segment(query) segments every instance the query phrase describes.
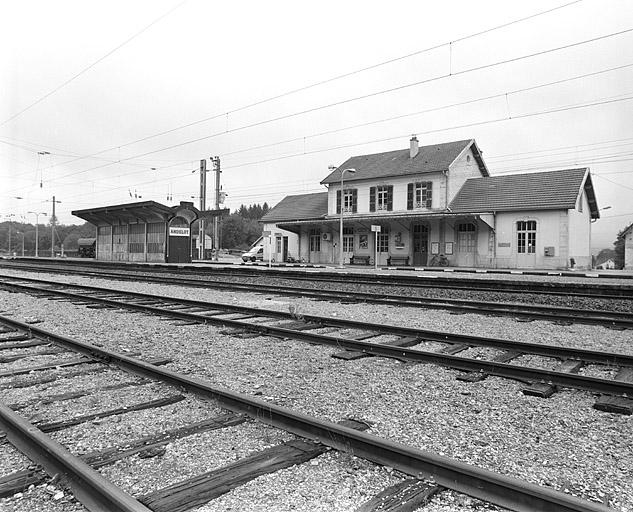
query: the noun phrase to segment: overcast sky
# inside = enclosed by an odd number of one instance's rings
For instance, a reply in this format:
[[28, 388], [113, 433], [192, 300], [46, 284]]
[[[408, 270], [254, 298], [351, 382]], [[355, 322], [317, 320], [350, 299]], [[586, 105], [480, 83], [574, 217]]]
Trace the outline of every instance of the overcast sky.
[[[492, 175], [583, 166], [590, 167], [600, 209], [609, 206], [593, 226], [593, 247], [610, 247], [618, 231], [633, 221], [633, 1], [615, 0], [394, 2], [348, 1], [288, 2], [270, 1], [212, 2], [200, 0], [104, 1], [0, 1], [0, 220], [12, 213], [35, 221], [29, 211], [50, 213], [52, 196], [56, 196], [58, 219], [64, 223], [82, 223], [70, 211], [148, 199], [171, 205], [187, 199], [199, 205], [198, 160], [217, 155], [222, 160], [222, 187], [228, 195], [225, 205], [233, 210], [241, 204], [264, 203], [274, 205], [286, 195], [326, 190], [319, 183], [328, 173], [328, 165], [339, 165], [350, 156], [406, 148], [411, 134], [417, 134], [421, 145], [475, 138]], [[213, 178], [209, 176], [208, 204], [213, 204]]]

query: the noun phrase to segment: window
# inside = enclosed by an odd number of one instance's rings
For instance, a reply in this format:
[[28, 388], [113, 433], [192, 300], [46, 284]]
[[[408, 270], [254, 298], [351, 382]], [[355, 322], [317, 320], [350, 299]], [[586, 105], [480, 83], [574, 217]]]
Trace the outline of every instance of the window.
[[353, 252], [354, 248], [354, 235], [353, 228], [343, 228], [343, 252]]
[[393, 185], [382, 185], [384, 186], [370, 187], [370, 212], [381, 211], [393, 211]]
[[377, 252], [382, 253], [389, 253], [389, 232], [387, 227], [383, 226], [381, 232], [378, 233], [377, 240]]
[[[343, 189], [343, 211], [346, 213], [357, 213], [357, 189]], [[341, 194], [339, 189], [337, 192], [337, 213], [341, 214], [340, 213], [341, 209]]]
[[388, 187], [384, 186], [380, 186], [382, 187], [377, 187], [377, 210], [388, 210]]
[[428, 182], [420, 182], [408, 184], [407, 205], [407, 209], [422, 208], [432, 208], [432, 182]]
[[320, 252], [321, 248], [320, 246], [321, 244], [321, 234], [319, 230], [311, 230], [310, 233], [310, 252]]
[[536, 245], [536, 221], [533, 220], [529, 221], [517, 221], [517, 252], [520, 253], [534, 254]]
[[476, 246], [476, 227], [474, 223], [463, 223], [458, 225], [457, 242], [457, 251], [463, 253], [468, 253], [475, 252]]

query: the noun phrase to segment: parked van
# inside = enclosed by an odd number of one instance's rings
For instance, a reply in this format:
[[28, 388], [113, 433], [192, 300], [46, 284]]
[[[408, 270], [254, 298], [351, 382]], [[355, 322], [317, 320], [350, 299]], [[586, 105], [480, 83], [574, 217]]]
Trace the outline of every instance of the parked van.
[[264, 249], [263, 245], [256, 245], [246, 252], [242, 254], [242, 259], [244, 262], [253, 261], [251, 262], [259, 261], [263, 261], [263, 257]]

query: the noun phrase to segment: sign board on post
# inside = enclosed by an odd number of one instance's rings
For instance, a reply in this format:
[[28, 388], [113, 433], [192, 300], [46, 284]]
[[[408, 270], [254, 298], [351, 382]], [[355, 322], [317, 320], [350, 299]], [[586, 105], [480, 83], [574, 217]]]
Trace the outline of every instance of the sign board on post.
[[378, 257], [378, 233], [381, 232], [381, 226], [379, 225], [371, 225], [371, 231], [374, 232], [375, 236], [374, 243], [374, 267], [376, 271], [378, 267], [377, 255]]

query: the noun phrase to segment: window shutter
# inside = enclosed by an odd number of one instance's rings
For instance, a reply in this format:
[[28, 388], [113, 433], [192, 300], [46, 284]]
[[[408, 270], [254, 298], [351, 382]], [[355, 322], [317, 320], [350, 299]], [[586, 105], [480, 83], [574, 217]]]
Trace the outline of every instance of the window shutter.
[[352, 213], [357, 213], [357, 189], [353, 189], [352, 192]]
[[387, 187], [387, 210], [392, 212], [393, 208], [393, 185], [392, 187], [391, 185]]
[[433, 182], [428, 181], [426, 185], [427, 185], [427, 196], [426, 205], [427, 209], [432, 207], [432, 186]]
[[413, 207], [414, 194], [413, 189], [414, 185], [413, 183], [409, 183], [407, 189], [407, 209], [412, 211]]
[[370, 187], [370, 202], [369, 206], [370, 212], [375, 212], [376, 210], [376, 187]]
[[340, 214], [341, 210], [341, 190], [337, 190], [337, 197], [336, 201], [337, 203], [336, 210], [337, 214]]

